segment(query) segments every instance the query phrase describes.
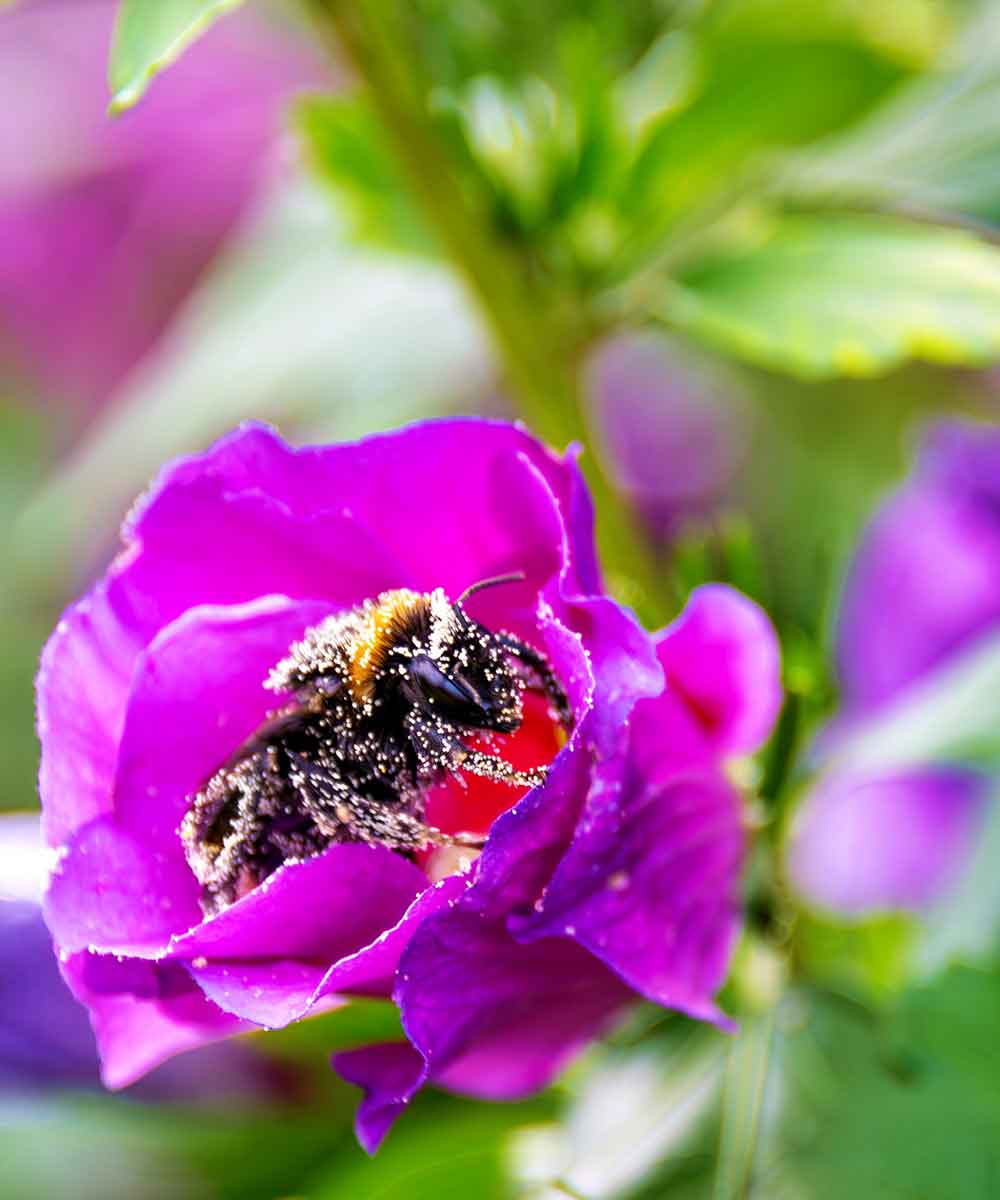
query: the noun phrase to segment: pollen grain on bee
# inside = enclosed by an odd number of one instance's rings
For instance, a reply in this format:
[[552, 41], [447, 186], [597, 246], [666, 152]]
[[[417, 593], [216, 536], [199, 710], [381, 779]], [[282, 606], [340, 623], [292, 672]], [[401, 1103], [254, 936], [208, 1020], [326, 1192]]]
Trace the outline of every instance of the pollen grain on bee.
[[573, 713], [560, 683], [544, 655], [508, 633], [495, 633], [473, 620], [439, 588], [427, 594], [398, 588], [310, 627], [269, 673], [264, 685], [286, 699], [192, 797], [180, 830], [189, 863], [201, 885], [205, 914], [219, 911], [271, 876], [284, 863], [309, 859], [335, 843], [364, 842], [411, 856], [429, 845], [482, 845], [475, 834], [448, 835], [424, 822], [428, 788], [461, 770], [513, 787], [531, 788], [545, 782], [547, 766], [518, 770], [498, 755], [471, 749], [463, 739], [468, 733], [509, 734], [521, 727], [523, 690], [542, 692], [567, 734], [573, 726]]

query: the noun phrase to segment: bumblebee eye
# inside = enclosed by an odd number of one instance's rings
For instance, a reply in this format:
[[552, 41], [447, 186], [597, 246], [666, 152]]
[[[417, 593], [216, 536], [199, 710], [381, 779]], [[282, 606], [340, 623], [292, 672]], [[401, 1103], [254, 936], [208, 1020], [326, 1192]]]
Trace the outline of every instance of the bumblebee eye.
[[419, 654], [410, 661], [409, 674], [420, 695], [426, 702], [430, 711], [469, 724], [479, 724], [487, 714], [479, 698], [468, 687], [444, 674], [429, 656]]

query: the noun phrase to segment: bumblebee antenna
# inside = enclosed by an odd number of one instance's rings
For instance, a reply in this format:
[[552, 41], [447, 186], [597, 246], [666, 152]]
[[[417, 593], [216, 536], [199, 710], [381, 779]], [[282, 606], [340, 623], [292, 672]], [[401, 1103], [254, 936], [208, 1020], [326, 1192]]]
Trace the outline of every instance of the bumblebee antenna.
[[457, 599], [455, 603], [460, 606], [471, 596], [480, 591], [491, 587], [526, 580], [525, 571], [516, 571], [487, 578], [479, 581], [466, 588]]

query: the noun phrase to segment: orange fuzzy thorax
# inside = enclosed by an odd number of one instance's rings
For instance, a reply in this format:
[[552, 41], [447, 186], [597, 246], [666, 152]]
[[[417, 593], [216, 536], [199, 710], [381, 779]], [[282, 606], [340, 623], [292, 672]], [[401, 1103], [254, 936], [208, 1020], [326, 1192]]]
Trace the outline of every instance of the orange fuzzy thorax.
[[395, 589], [381, 594], [367, 612], [365, 628], [358, 635], [350, 660], [349, 685], [354, 699], [360, 703], [368, 702], [373, 696], [376, 677], [383, 667], [392, 647], [413, 631], [415, 625], [425, 619], [430, 607], [430, 596], [405, 589]]

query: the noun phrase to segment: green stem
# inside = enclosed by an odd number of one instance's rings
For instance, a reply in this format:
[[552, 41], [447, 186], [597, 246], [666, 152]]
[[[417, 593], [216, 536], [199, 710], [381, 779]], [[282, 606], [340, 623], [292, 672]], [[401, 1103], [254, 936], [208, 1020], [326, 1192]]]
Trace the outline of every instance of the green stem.
[[[334, 56], [345, 50], [369, 93], [399, 164], [426, 219], [482, 309], [514, 399], [528, 424], [541, 439], [556, 446], [578, 440], [589, 452], [590, 442], [581, 407], [579, 363], [589, 333], [581, 319], [567, 321], [529, 272], [522, 255], [494, 235], [484, 201], [463, 184], [451, 154], [428, 110], [429, 87], [396, 0], [307, 0], [318, 29]], [[598, 537], [604, 559], [637, 593], [626, 597], [649, 616], [664, 618], [664, 582], [635, 519], [602, 472], [597, 458], [591, 451], [584, 456], [583, 466], [599, 516]]]
[[773, 1011], [759, 1016], [748, 1018], [731, 1048], [724, 1086], [722, 1128], [713, 1200], [744, 1200], [749, 1195], [760, 1127], [760, 1115], [769, 1065], [774, 1029], [774, 1015]]
[[761, 796], [772, 808], [776, 807], [794, 766], [799, 737], [802, 705], [801, 697], [795, 692], [788, 690], [768, 751], [764, 777], [759, 790]]

